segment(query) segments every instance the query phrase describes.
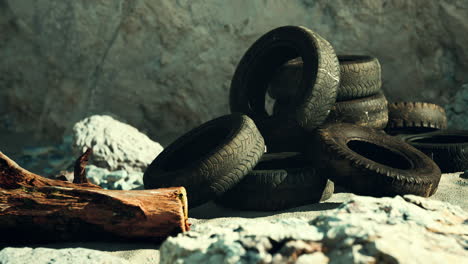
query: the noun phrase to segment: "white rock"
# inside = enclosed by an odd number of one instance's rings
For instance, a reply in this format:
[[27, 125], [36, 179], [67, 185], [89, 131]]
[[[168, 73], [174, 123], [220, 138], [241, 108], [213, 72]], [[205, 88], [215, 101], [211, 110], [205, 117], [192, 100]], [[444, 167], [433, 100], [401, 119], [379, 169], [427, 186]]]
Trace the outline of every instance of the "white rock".
[[296, 259], [302, 263], [358, 263], [464, 263], [468, 257], [468, 214], [459, 207], [443, 202], [406, 194], [404, 197], [386, 198], [378, 198], [357, 196], [336, 209], [328, 211], [312, 220], [300, 219], [261, 220], [255, 219], [243, 219], [236, 222], [213, 224], [195, 224], [190, 232], [169, 238], [161, 245], [161, 263], [210, 263], [214, 260], [226, 263], [284, 263]]
[[120, 190], [124, 190], [143, 189], [143, 172], [128, 172], [124, 170], [110, 171], [106, 169], [97, 167], [93, 165], [87, 165], [86, 168], [87, 173], [87, 177], [91, 182], [100, 186], [106, 189]]
[[163, 149], [159, 143], [153, 141], [133, 127], [127, 124], [121, 122], [109, 116], [101, 115], [94, 115], [78, 122], [73, 128], [74, 149], [77, 154], [84, 152], [87, 148], [92, 147], [93, 151], [90, 163], [112, 171], [122, 169], [128, 171], [144, 171], [146, 168]]
[[34, 264], [51, 264], [55, 263], [60, 264], [127, 264], [131, 263], [126, 260], [100, 251], [82, 248], [48, 249], [50, 248], [31, 248], [27, 247], [23, 248], [6, 247], [0, 251], [0, 264], [23, 264], [27, 263]]

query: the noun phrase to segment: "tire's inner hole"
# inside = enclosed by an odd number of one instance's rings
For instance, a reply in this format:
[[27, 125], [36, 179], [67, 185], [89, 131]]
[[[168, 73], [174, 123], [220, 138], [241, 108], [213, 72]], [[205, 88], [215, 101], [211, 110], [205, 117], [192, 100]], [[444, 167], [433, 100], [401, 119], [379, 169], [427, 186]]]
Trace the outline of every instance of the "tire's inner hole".
[[303, 64], [302, 59], [303, 58], [299, 57], [289, 61], [277, 69], [273, 75], [269, 83], [269, 91], [266, 95], [266, 109], [269, 115], [273, 114], [273, 109], [269, 112], [267, 101], [268, 103], [271, 94], [275, 96], [284, 104], [290, 102], [294, 98], [295, 94], [299, 88], [300, 83], [302, 78], [303, 70]]
[[250, 109], [258, 113], [262, 113], [267, 116], [271, 116], [274, 101], [271, 97], [267, 95], [267, 90], [272, 79], [283, 65], [290, 60], [300, 56], [298, 52], [291, 43], [283, 41], [277, 41], [256, 57], [256, 59], [252, 64], [250, 68], [252, 69], [248, 74], [247, 78], [248, 82], [248, 93], [250, 93], [248, 105]]
[[378, 163], [391, 167], [399, 169], [403, 169], [403, 170], [411, 168], [411, 163], [404, 157], [388, 149], [378, 145], [371, 143], [363, 141], [357, 140], [352, 140], [347, 143], [348, 147], [352, 150], [368, 159], [372, 160]]
[[361, 55], [339, 55], [338, 58], [339, 62], [342, 63], [358, 62], [362, 62], [371, 61], [373, 57]]
[[387, 131], [387, 134], [391, 135], [402, 134], [415, 134], [431, 132], [438, 130], [440, 130], [439, 129], [427, 127], [414, 127], [410, 128], [392, 128]]
[[425, 137], [412, 140], [411, 141], [411, 142], [418, 143], [422, 143], [443, 144], [457, 144], [468, 143], [468, 134], [467, 136], [459, 135], [436, 135], [429, 137]]
[[198, 160], [203, 157], [222, 143], [231, 133], [233, 120], [229, 119], [221, 123], [214, 124], [199, 131], [197, 135], [193, 135], [187, 142], [185, 142], [167, 158], [162, 166], [162, 169], [167, 170], [171, 170], [183, 168]]

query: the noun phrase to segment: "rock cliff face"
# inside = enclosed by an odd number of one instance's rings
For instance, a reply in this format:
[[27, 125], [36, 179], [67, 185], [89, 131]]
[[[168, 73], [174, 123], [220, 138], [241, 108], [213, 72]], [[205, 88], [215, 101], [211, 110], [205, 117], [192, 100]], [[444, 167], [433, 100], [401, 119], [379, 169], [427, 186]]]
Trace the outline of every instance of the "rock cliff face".
[[323, 0], [282, 1], [166, 0], [65, 1], [61, 0], [0, 0], [0, 128], [18, 131], [33, 131], [40, 136], [58, 138], [77, 121], [89, 115], [110, 113], [143, 131], [165, 145], [187, 130], [205, 121], [228, 112], [228, 90], [235, 67], [246, 49], [261, 35], [276, 27], [289, 24], [307, 26], [329, 40], [339, 53], [362, 53], [374, 55], [380, 59], [383, 72], [383, 86], [390, 100], [426, 100], [447, 105], [462, 83], [468, 83], [468, 19], [468, 2], [463, 0], [424, 1], [384, 0], [343, 1], [339, 2]]

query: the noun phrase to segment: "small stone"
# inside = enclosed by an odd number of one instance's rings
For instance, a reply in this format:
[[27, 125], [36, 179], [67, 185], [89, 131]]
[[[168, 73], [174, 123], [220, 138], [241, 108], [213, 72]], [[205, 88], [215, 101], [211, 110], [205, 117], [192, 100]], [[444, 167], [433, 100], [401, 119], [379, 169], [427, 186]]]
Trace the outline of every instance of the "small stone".
[[104, 188], [102, 185], [103, 183], [107, 183], [106, 177], [109, 173], [110, 172], [106, 169], [97, 167], [98, 166], [92, 165], [87, 165], [86, 168], [86, 175], [87, 177], [91, 182]]
[[316, 253], [308, 254], [304, 254], [299, 256], [296, 261], [295, 264], [307, 264], [311, 263], [318, 264], [325, 264], [329, 263], [330, 260], [329, 259], [324, 253], [320, 252], [314, 252]]
[[120, 180], [113, 183], [108, 183], [110, 187], [109, 188], [109, 189], [120, 190], [132, 190], [139, 187], [123, 179]]
[[126, 178], [128, 174], [127, 171], [123, 170], [119, 170], [117, 171], [113, 171], [106, 175], [105, 178], [107, 182], [107, 183], [111, 184]]

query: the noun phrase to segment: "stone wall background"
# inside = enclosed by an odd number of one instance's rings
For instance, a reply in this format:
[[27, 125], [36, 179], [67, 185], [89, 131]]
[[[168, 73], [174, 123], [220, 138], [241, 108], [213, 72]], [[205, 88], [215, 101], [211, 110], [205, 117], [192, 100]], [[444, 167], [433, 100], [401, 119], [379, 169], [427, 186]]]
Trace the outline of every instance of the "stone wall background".
[[189, 129], [212, 118], [228, 113], [228, 90], [236, 65], [247, 48], [261, 35], [276, 27], [289, 24], [307, 26], [329, 40], [338, 53], [370, 54], [379, 58], [383, 71], [383, 86], [390, 101], [403, 100], [423, 100], [446, 105], [451, 102], [460, 87], [468, 81], [468, 1], [462, 0], [429, 1], [425, 0], [351, 0], [347, 1], [311, 0], [238, 0], [234, 1], [216, 0], [0, 0], [0, 129], [18, 132], [29, 132], [37, 138], [58, 139], [73, 126], [75, 122], [92, 114], [111, 114], [147, 133], [153, 139], [165, 145]]

